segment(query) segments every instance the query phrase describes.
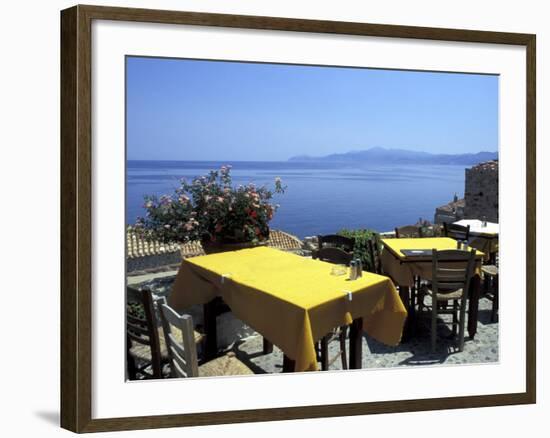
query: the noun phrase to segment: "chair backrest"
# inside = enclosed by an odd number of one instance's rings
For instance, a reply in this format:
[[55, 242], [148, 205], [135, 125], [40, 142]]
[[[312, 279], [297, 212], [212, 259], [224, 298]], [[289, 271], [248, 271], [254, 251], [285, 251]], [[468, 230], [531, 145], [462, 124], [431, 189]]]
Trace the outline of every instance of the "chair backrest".
[[433, 256], [432, 269], [432, 285], [434, 293], [444, 294], [459, 289], [463, 289], [463, 293], [467, 294], [474, 268], [476, 251], [472, 248], [471, 250], [442, 250], [432, 249]]
[[439, 224], [435, 224], [433, 225], [432, 226], [432, 232], [433, 237], [440, 237], [444, 235], [444, 232], [443, 225]]
[[347, 252], [353, 252], [355, 245], [355, 238], [350, 238], [339, 235], [318, 235], [318, 246], [319, 250], [323, 249], [325, 246], [332, 247], [338, 247], [342, 249]]
[[369, 272], [378, 274], [382, 274], [382, 267], [380, 255], [379, 245], [376, 237], [371, 237], [367, 242], [367, 247], [371, 264], [368, 268]]
[[126, 304], [126, 322], [127, 350], [130, 350], [133, 342], [148, 346], [151, 351], [151, 364], [153, 377], [158, 378], [162, 378], [161, 363], [161, 354], [160, 343], [152, 295], [151, 291], [147, 289], [136, 289], [131, 287], [127, 287]]
[[395, 228], [395, 237], [398, 238], [418, 238], [423, 237], [421, 227], [417, 226], [409, 225], [407, 226], [406, 226]]
[[462, 241], [466, 241], [469, 239], [470, 231], [470, 225], [464, 226], [445, 222], [443, 225], [444, 227], [444, 233], [445, 237], [450, 237], [456, 240]]
[[[192, 317], [186, 314], [182, 315], [177, 314], [172, 308], [168, 306], [165, 299], [158, 300], [158, 305], [161, 316], [167, 350], [170, 361], [172, 377], [180, 378], [185, 377], [198, 377], [198, 367], [197, 352], [194, 337], [194, 327]], [[182, 340], [180, 343], [174, 333], [175, 330], [180, 330]]]
[[312, 252], [312, 258], [321, 260], [336, 264], [342, 264], [349, 265], [353, 258], [353, 254], [345, 251], [339, 248], [333, 247], [326, 247], [320, 249], [317, 251]]

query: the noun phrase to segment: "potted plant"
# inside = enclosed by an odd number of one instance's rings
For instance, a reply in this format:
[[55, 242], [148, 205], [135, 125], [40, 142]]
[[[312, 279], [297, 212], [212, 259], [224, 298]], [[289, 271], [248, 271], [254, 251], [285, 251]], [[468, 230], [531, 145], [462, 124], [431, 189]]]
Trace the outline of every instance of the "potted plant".
[[164, 195], [158, 198], [154, 196], [145, 196], [146, 216], [137, 220], [135, 229], [147, 236], [163, 242], [178, 242], [183, 243], [199, 239], [206, 253], [238, 249], [251, 246], [265, 244], [269, 237], [269, 224], [278, 206], [271, 202], [274, 193], [285, 193], [280, 178], [275, 178], [275, 186], [272, 191], [265, 186], [258, 187], [253, 184], [233, 186], [231, 175], [231, 166], [223, 166], [218, 170], [210, 171], [208, 175], [197, 177], [190, 182], [182, 179], [180, 185], [172, 195]]

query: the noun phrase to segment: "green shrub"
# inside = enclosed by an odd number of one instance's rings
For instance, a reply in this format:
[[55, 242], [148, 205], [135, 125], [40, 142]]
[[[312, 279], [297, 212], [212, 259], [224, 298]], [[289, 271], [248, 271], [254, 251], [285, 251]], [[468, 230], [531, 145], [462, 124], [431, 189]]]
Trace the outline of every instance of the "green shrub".
[[360, 259], [363, 265], [363, 269], [368, 270], [373, 270], [374, 268], [369, 252], [368, 245], [368, 241], [371, 239], [376, 239], [379, 243], [379, 235], [374, 230], [366, 229], [351, 230], [343, 229], [336, 234], [346, 237], [355, 239], [354, 256]]

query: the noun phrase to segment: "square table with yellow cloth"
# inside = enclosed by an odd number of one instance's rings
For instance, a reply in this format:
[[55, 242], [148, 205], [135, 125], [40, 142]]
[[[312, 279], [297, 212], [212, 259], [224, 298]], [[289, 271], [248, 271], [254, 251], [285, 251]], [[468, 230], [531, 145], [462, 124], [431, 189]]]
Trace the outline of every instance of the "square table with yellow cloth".
[[[437, 237], [435, 238], [416, 238], [382, 239], [383, 247], [381, 258], [383, 272], [390, 277], [399, 288], [401, 297], [408, 309], [409, 313], [414, 314], [414, 296], [409, 297], [409, 289], [415, 285], [415, 276], [429, 281], [432, 277], [432, 256], [406, 256], [401, 250], [448, 250], [457, 248], [457, 241], [447, 237]], [[477, 320], [479, 293], [479, 279], [481, 266], [484, 255], [483, 251], [476, 250], [476, 262], [474, 270], [474, 276], [470, 282], [468, 332], [473, 339], [477, 329]], [[445, 266], [452, 267], [452, 262], [447, 262]]]
[[228, 304], [235, 316], [249, 325], [282, 350], [288, 358], [295, 361], [295, 371], [318, 370], [314, 343], [334, 328], [351, 322], [363, 317], [363, 329], [374, 338], [389, 345], [396, 345], [400, 342], [406, 311], [391, 280], [384, 276], [368, 273], [353, 281], [348, 280], [347, 275], [331, 276], [332, 264], [267, 247], [254, 248], [183, 259], [169, 298], [169, 304], [178, 311], [183, 311], [193, 305], [206, 303], [219, 296]]

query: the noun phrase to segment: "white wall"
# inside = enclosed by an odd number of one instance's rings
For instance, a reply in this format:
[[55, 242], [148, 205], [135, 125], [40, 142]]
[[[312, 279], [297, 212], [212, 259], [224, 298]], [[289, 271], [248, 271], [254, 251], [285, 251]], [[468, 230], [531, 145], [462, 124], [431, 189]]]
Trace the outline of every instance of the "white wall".
[[[59, 10], [74, 5], [70, 1], [50, 0], [46, 1], [6, 2], [2, 3], [0, 89], [1, 129], [0, 189], [1, 271], [0, 291], [3, 297], [0, 314], [2, 348], [0, 393], [4, 410], [0, 430], [9, 429], [16, 436], [30, 436], [33, 432], [45, 436], [69, 434], [58, 427], [59, 246]], [[549, 218], [543, 198], [543, 164], [550, 164], [542, 147], [548, 141], [548, 127], [542, 124], [548, 118], [549, 91], [544, 78], [550, 77], [548, 12], [543, 9], [546, 2], [526, 0], [519, 2], [465, 0], [461, 2], [415, 1], [376, 2], [272, 0], [259, 2], [241, 0], [131, 1], [112, 0], [108, 2], [87, 1], [94, 4], [309, 18], [533, 33], [537, 33], [538, 167], [538, 224]], [[541, 318], [546, 302], [539, 285], [538, 304], [538, 368], [538, 404], [534, 406], [507, 407], [269, 423], [208, 427], [158, 432], [151, 431], [110, 434], [114, 436], [171, 436], [204, 437], [219, 433], [230, 436], [258, 433], [266, 437], [279, 437], [285, 434], [318, 434], [330, 436], [363, 432], [366, 436], [436, 436], [426, 431], [445, 429], [448, 437], [462, 436], [465, 432], [457, 424], [475, 428], [475, 435], [486, 436], [523, 435], [546, 423], [543, 412], [549, 408], [547, 383], [542, 372], [543, 363], [548, 364], [548, 352], [542, 350], [542, 338], [548, 333], [548, 325]], [[544, 260], [540, 250], [547, 239], [544, 230], [539, 228], [538, 272], [542, 274]], [[33, 345], [28, 354], [22, 350], [21, 344]], [[15, 349], [17, 354], [4, 354]]]

